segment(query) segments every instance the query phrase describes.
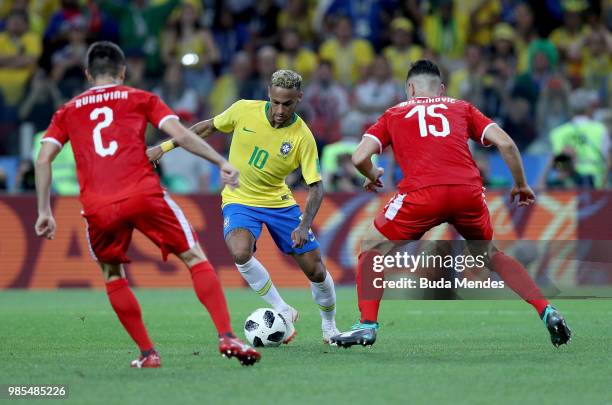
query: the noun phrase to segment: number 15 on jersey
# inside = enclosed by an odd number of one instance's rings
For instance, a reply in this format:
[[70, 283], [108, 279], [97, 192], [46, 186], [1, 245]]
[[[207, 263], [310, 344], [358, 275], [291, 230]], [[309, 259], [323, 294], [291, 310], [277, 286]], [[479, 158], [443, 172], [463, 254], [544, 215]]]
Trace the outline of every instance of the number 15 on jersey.
[[[418, 117], [420, 136], [425, 137], [429, 134], [438, 137], [445, 137], [449, 135], [450, 131], [450, 127], [448, 119], [441, 112], [435, 111], [438, 109], [449, 109], [445, 104], [434, 104], [429, 106], [421, 105], [417, 105], [410, 110], [405, 116], [405, 118], [410, 118], [416, 114]], [[441, 130], [437, 130], [436, 125], [427, 125], [426, 116], [439, 119], [441, 123]]]

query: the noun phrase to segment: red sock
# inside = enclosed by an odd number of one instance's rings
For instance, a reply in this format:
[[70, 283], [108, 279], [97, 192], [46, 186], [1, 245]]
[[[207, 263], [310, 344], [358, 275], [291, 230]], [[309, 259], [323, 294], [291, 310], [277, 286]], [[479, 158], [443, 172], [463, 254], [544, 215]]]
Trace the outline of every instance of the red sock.
[[224, 293], [216, 273], [211, 265], [207, 260], [194, 265], [191, 269], [191, 273], [194, 289], [199, 300], [207, 309], [220, 336], [228, 334], [233, 334], [230, 323], [230, 319]]
[[106, 283], [106, 286], [108, 298], [114, 310], [123, 326], [142, 352], [153, 349], [153, 344], [150, 340], [142, 319], [141, 308], [136, 298], [128, 285], [127, 279], [123, 278]]
[[359, 254], [356, 278], [358, 300], [358, 304], [361, 315], [360, 322], [368, 321], [377, 322], [377, 318], [381, 299], [383, 294], [383, 289], [377, 289], [373, 287], [373, 279], [376, 277], [383, 277], [383, 273], [374, 273], [372, 269], [373, 267], [373, 257], [379, 253], [373, 251], [369, 251]]
[[496, 272], [509, 287], [522, 298], [536, 309], [540, 315], [549, 303], [543, 296], [541, 291], [527, 272], [525, 268], [516, 260], [506, 255], [501, 251], [493, 255], [491, 262], [492, 270]]

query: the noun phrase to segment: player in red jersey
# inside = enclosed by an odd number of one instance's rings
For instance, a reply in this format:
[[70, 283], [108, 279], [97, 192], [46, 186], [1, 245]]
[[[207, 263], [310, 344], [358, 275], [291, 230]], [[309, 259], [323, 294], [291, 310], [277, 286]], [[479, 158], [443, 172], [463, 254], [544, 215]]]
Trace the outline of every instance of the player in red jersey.
[[389, 241], [418, 240], [430, 229], [444, 222], [450, 223], [467, 240], [471, 254], [486, 253], [488, 267], [497, 273], [508, 286], [535, 308], [549, 330], [552, 343], [556, 346], [567, 343], [572, 335], [563, 317], [543, 296], [540, 290], [521, 264], [498, 250], [492, 242], [493, 233], [481, 178], [468, 146], [469, 139], [487, 146], [495, 145], [511, 171], [515, 184], [511, 192], [511, 202], [517, 199], [519, 206], [527, 206], [535, 202], [535, 194], [527, 184], [519, 151], [511, 138], [498, 126], [468, 102], [442, 96], [444, 89], [438, 67], [430, 61], [420, 60], [413, 65], [407, 75], [407, 92], [409, 100], [388, 109], [366, 133], [353, 155], [353, 163], [366, 178], [364, 186], [367, 191], [375, 191], [382, 186], [383, 169], [372, 165], [371, 157], [391, 145], [396, 161], [403, 172], [403, 179], [398, 185], [398, 192], [377, 216], [362, 245], [357, 272], [357, 289], [361, 319], [351, 330], [331, 338], [333, 342], [346, 348], [355, 344], [370, 345], [375, 342], [378, 328], [378, 312], [383, 290], [378, 288], [373, 295], [369, 283], [373, 282], [372, 257], [388, 251]]
[[98, 42], [91, 45], [87, 54], [86, 76], [93, 87], [69, 101], [56, 112], [42, 140], [43, 144], [36, 163], [36, 186], [38, 202], [38, 217], [35, 227], [37, 235], [53, 239], [56, 227], [50, 204], [51, 164], [64, 144], [70, 140], [75, 157], [88, 242], [92, 257], [99, 263], [104, 275], [109, 300], [122, 325], [141, 350], [140, 358], [132, 362], [132, 367], [159, 367], [161, 362], [144, 325], [139, 304], [128, 285], [123, 264], [129, 262], [126, 254], [134, 228], [142, 232], [161, 249], [164, 259], [171, 253], [177, 255], [190, 270], [196, 294], [211, 316], [219, 335], [219, 351], [227, 357], [236, 357], [244, 365], [251, 365], [260, 359], [260, 354], [236, 338], [232, 330], [224, 293], [217, 276], [198, 243], [196, 234], [179, 207], [161, 187], [159, 180], [147, 158], [144, 134], [148, 122], [171, 135], [183, 148], [220, 166], [222, 182], [231, 187], [238, 187], [239, 172], [201, 139], [182, 125], [175, 114], [154, 94], [123, 85], [126, 69], [125, 56], [118, 46], [109, 42]]

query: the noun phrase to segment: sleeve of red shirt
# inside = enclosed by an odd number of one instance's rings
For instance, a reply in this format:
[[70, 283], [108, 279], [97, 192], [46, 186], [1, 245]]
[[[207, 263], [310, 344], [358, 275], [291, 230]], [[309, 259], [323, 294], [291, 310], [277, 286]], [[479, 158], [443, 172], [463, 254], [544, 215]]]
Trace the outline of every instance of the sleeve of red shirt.
[[386, 112], [371, 126], [368, 129], [364, 135], [364, 137], [369, 137], [373, 139], [378, 142], [380, 149], [380, 154], [388, 146], [391, 144], [391, 139], [390, 134], [388, 128], [388, 116]]
[[64, 108], [59, 109], [61, 110], [56, 111], [52, 118], [51, 122], [40, 142], [51, 142], [61, 147], [68, 141], [68, 134], [66, 130], [64, 122], [65, 110]]
[[468, 129], [470, 138], [475, 141], [487, 147], [491, 146], [491, 143], [484, 138], [484, 134], [487, 128], [491, 125], [495, 125], [495, 122], [490, 119], [483, 114], [475, 107], [472, 104], [468, 103]]
[[178, 115], [171, 109], [155, 94], [149, 93], [149, 98], [147, 112], [147, 118], [155, 127], [160, 128], [166, 120], [173, 118], [179, 119]]

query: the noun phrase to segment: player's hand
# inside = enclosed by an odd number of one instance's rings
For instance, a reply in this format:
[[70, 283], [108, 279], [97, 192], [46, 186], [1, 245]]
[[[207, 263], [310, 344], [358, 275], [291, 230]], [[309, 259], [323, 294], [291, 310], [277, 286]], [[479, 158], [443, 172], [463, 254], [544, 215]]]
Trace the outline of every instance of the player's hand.
[[239, 171], [227, 161], [220, 166], [221, 174], [221, 181], [225, 184], [229, 186], [232, 190], [239, 187]]
[[164, 153], [160, 145], [156, 145], [147, 149], [146, 153], [149, 160], [151, 162], [155, 165], [156, 167]]
[[519, 206], [527, 206], [533, 204], [535, 201], [535, 193], [528, 185], [522, 186], [515, 185], [512, 189], [510, 195], [510, 202], [512, 203], [517, 202]]
[[308, 240], [309, 234], [309, 228], [304, 226], [300, 225], [292, 231], [291, 235], [292, 243], [292, 248], [302, 248]]
[[375, 171], [375, 176], [376, 180], [372, 181], [370, 178], [366, 178], [363, 186], [366, 191], [375, 193], [379, 191], [377, 190], [384, 187], [384, 185], [381, 179], [381, 178], [384, 174], [384, 170], [382, 167], [378, 167], [374, 169]]
[[39, 215], [35, 225], [35, 231], [37, 236], [41, 236], [51, 240], [54, 238], [56, 228], [56, 224], [54, 219], [51, 214], [47, 214], [43, 215]]

